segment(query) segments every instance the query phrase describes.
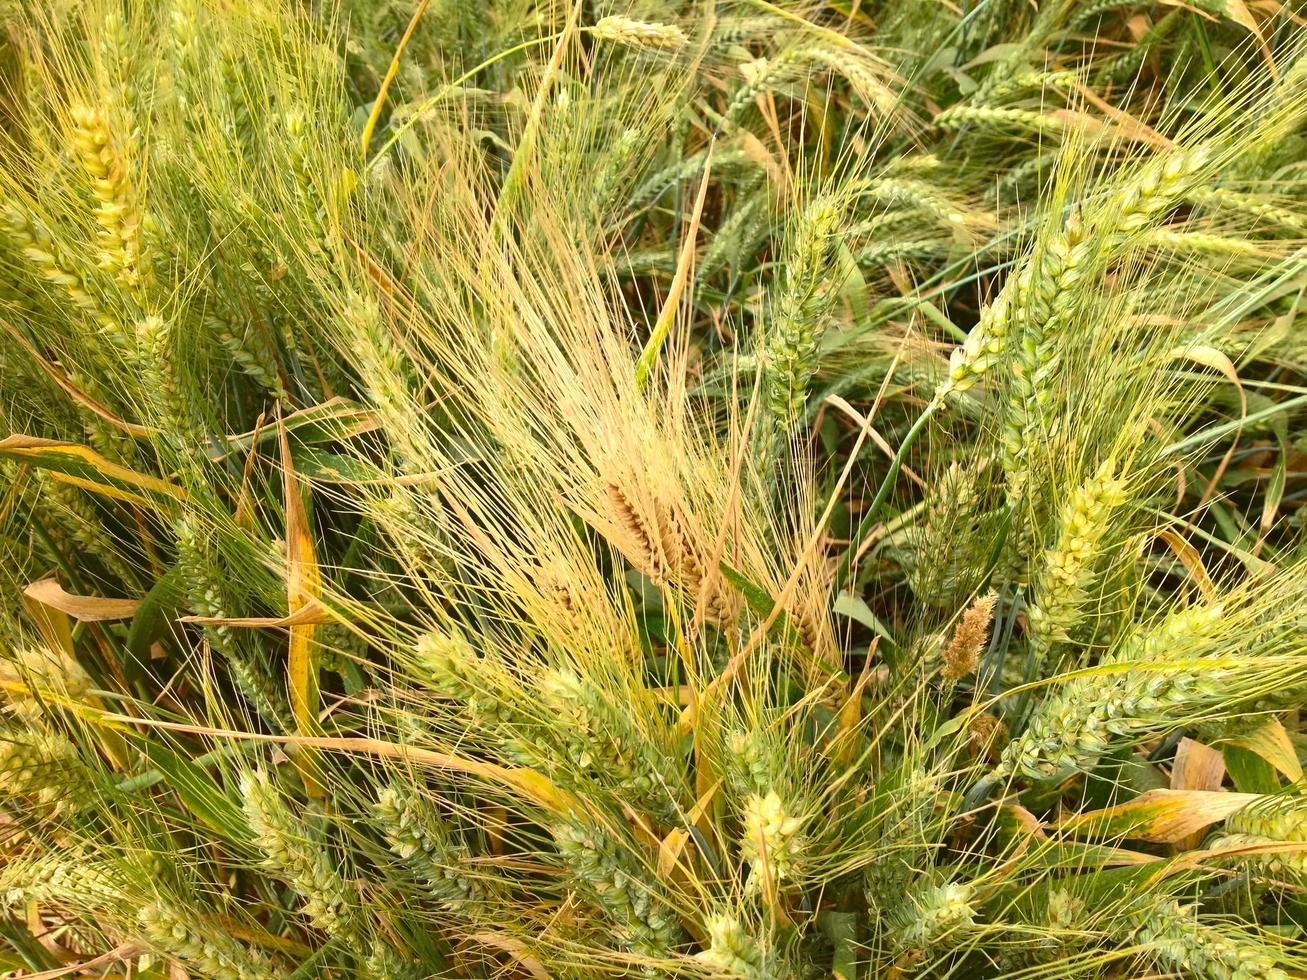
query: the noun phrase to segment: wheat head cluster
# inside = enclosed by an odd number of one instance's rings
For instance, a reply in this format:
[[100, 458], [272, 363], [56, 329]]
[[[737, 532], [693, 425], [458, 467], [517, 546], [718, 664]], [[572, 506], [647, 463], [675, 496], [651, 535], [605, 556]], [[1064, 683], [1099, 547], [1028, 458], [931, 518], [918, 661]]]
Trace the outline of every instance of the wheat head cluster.
[[1285, 0], [0, 0], [0, 975], [128, 980], [1014, 978], [1277, 980], [1307, 976], [1307, 31], [1307, 6]]

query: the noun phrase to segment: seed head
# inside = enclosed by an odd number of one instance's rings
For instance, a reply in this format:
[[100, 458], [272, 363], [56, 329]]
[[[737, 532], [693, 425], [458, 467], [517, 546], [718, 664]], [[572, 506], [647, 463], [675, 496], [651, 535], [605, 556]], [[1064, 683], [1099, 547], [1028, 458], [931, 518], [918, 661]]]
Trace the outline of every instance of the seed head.
[[683, 47], [687, 42], [686, 34], [675, 25], [644, 21], [618, 15], [603, 17], [589, 30], [593, 37], [638, 48], [651, 48], [673, 50]]
[[943, 654], [943, 675], [946, 681], [956, 681], [974, 672], [989, 638], [989, 629], [998, 597], [996, 592], [992, 590], [977, 599], [965, 612]]
[[804, 850], [804, 842], [800, 833], [803, 823], [801, 818], [790, 814], [780, 796], [774, 789], [764, 795], [752, 794], [743, 803], [741, 842], [741, 855], [750, 864], [749, 888], [757, 889], [763, 880], [778, 882], [794, 878], [798, 861]]

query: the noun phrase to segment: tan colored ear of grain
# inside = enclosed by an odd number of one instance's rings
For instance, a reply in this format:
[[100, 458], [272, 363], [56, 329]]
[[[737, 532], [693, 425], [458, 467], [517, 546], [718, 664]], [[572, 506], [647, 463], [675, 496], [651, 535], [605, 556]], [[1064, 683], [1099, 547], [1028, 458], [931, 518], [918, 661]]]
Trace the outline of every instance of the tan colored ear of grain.
[[974, 672], [989, 637], [989, 629], [998, 595], [992, 590], [976, 600], [964, 613], [943, 656], [944, 663], [943, 674], [946, 680], [955, 681]]

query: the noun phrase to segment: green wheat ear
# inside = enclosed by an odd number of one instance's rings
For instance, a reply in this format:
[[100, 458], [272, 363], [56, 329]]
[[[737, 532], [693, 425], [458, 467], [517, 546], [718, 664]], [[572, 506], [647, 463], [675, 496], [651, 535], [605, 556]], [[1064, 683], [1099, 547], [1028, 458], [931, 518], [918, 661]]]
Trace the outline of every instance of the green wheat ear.
[[787, 267], [779, 292], [774, 298], [765, 355], [768, 407], [781, 430], [789, 429], [806, 405], [809, 384], [817, 371], [820, 345], [834, 299], [828, 285], [834, 269], [842, 211], [835, 200], [819, 197], [804, 208], [786, 239]]
[[470, 854], [466, 846], [455, 839], [453, 831], [433, 804], [402, 786], [394, 785], [383, 789], [374, 808], [374, 819], [392, 851], [405, 865], [432, 897], [446, 906], [455, 908], [484, 898], [484, 887], [465, 870]]
[[188, 965], [218, 980], [270, 980], [278, 974], [272, 963], [260, 952], [246, 946], [217, 929], [214, 923], [198, 919], [191, 909], [160, 901], [145, 904], [138, 913], [139, 932], [147, 946]]
[[1128, 498], [1126, 482], [1116, 475], [1116, 464], [1109, 459], [1087, 480], [1074, 491], [1062, 508], [1058, 536], [1052, 548], [1046, 551], [1035, 573], [1034, 597], [1029, 610], [1030, 641], [1040, 661], [1054, 644], [1067, 641], [1086, 616], [1088, 595], [1104, 552], [1104, 544], [1119, 517], [1119, 510]]
[[256, 770], [243, 778], [241, 784], [245, 815], [255, 833], [255, 840], [263, 855], [263, 865], [274, 874], [283, 878], [303, 900], [303, 913], [315, 927], [329, 933], [354, 931], [356, 911], [345, 881], [330, 850], [319, 840], [308, 825], [292, 813], [284, 797], [264, 771]]
[[1195, 975], [1231, 980], [1287, 980], [1290, 975], [1279, 967], [1280, 960], [1272, 948], [1252, 936], [1200, 922], [1194, 907], [1184, 908], [1177, 901], [1163, 904], [1138, 915], [1138, 924], [1133, 937], [1149, 958], [1168, 968], [1178, 969]]

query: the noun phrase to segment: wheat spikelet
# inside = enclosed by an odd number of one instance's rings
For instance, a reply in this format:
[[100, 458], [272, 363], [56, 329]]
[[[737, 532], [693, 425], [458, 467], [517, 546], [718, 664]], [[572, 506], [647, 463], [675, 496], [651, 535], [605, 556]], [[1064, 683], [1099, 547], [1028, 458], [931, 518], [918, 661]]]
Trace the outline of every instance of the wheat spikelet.
[[[380, 411], [394, 419], [404, 418], [413, 408], [409, 374], [402, 352], [397, 346], [393, 336], [386, 328], [380, 309], [375, 301], [360, 294], [350, 296], [344, 310], [344, 322], [354, 335], [352, 350], [359, 360], [360, 373], [366, 380], [369, 395]], [[412, 444], [406, 447], [410, 455], [417, 451]]]
[[[1167, 727], [1170, 719], [1188, 713], [1198, 713], [1231, 699], [1238, 672], [1228, 669], [1199, 670], [1187, 667], [1097, 674], [1074, 679], [1043, 701], [1030, 719], [1025, 732], [1004, 750], [999, 772], [1022, 773], [1036, 779], [1050, 778], [1088, 765], [1100, 756], [1114, 737], [1135, 737]], [[1113, 661], [1152, 664], [1174, 649], [1201, 642], [1220, 627], [1225, 610], [1219, 605], [1199, 605], [1173, 613], [1153, 630], [1131, 634], [1119, 646]]]
[[263, 953], [230, 937], [213, 923], [197, 919], [191, 911], [163, 901], [154, 901], [143, 906], [136, 917], [141, 938], [147, 946], [214, 980], [272, 980], [280, 974]]
[[990, 76], [995, 80], [993, 84], [986, 83], [974, 96], [974, 100], [979, 104], [993, 105], [1024, 89], [1046, 90], [1051, 89], [1066, 91], [1072, 89], [1080, 79], [1079, 73], [1071, 70], [1055, 71], [1042, 71], [1029, 70], [1018, 72], [1008, 77]]
[[911, 888], [891, 914], [895, 927], [894, 940], [901, 954], [932, 950], [931, 947], [946, 947], [958, 944], [974, 926], [976, 913], [973, 904], [974, 888], [963, 883], [951, 882], [943, 884], [919, 884]]
[[906, 260], [925, 260], [938, 257], [949, 250], [951, 243], [944, 240], [922, 239], [872, 244], [858, 250], [856, 254], [856, 260], [859, 266], [871, 266]]
[[1296, 792], [1286, 792], [1251, 803], [1228, 817], [1225, 824], [1226, 830], [1232, 834], [1252, 835], [1283, 841], [1307, 843], [1307, 796]]
[[937, 127], [948, 130], [973, 125], [1030, 130], [1037, 132], [1060, 132], [1066, 130], [1066, 123], [1058, 117], [1042, 113], [1026, 110], [975, 105], [957, 105], [938, 114], [933, 121]]
[[921, 601], [945, 608], [964, 602], [978, 588], [992, 545], [986, 533], [994, 520], [983, 510], [980, 483], [982, 466], [954, 461], [931, 481], [923, 520], [910, 533], [907, 539], [910, 556], [907, 569], [909, 585]]
[[1039, 903], [1028, 925], [1022, 929], [1011, 949], [1004, 950], [997, 959], [1000, 969], [1007, 973], [1017, 974], [1033, 966], [1047, 966], [1064, 961], [1089, 942], [1092, 935], [1087, 928], [1089, 910], [1084, 900], [1060, 889], [1049, 891], [1046, 901]]
[[1011, 388], [1005, 412], [1001, 457], [1007, 482], [1010, 505], [1015, 507], [1023, 497], [1030, 477], [1030, 452], [1040, 441], [1044, 411], [1055, 388], [1054, 379], [1061, 364], [1064, 334], [1076, 316], [1082, 296], [1081, 286], [1097, 277], [1112, 254], [1159, 220], [1180, 201], [1209, 165], [1213, 153], [1208, 147], [1200, 146], [1161, 155], [1145, 163], [1137, 176], [1112, 191], [1103, 206], [1088, 213], [1073, 215], [1060, 231], [1044, 244], [1004, 291], [1013, 290], [1012, 314], [1019, 326], [1012, 352]]
[[59, 907], [78, 909], [93, 909], [123, 902], [125, 898], [123, 883], [113, 867], [96, 860], [93, 855], [67, 850], [62, 850], [53, 854], [46, 853], [10, 857], [0, 871], [0, 910], [10, 915], [22, 914], [32, 902], [46, 903]]
[[[1231, 855], [1228, 861], [1238, 866], [1256, 868], [1268, 875], [1283, 879], [1298, 880], [1307, 880], [1307, 850], [1291, 850], [1283, 853], [1268, 852]], [[1263, 847], [1273, 848], [1284, 844], [1284, 840], [1250, 834], [1233, 833], [1218, 836], [1204, 843], [1207, 850], [1218, 852]]]
[[44, 799], [52, 799], [55, 794], [72, 790], [72, 776], [81, 761], [76, 746], [64, 736], [36, 728], [25, 727], [0, 731], [0, 798], [9, 799], [37, 795]]
[[883, 177], [868, 183], [863, 193], [873, 199], [908, 207], [934, 217], [945, 227], [961, 227], [973, 222], [972, 218], [937, 188], [926, 181], [902, 177]]
[[1181, 253], [1197, 253], [1219, 256], [1260, 256], [1266, 254], [1264, 246], [1256, 242], [1224, 236], [1193, 231], [1175, 232], [1163, 229], [1151, 231], [1145, 238], [1145, 243], [1153, 247]]
[[582, 594], [567, 565], [563, 560], [558, 559], [547, 565], [541, 565], [535, 570], [533, 578], [542, 595], [550, 600], [565, 613], [568, 619], [579, 622], [595, 599], [591, 596]]
[[1014, 315], [1021, 328], [1013, 353], [1010, 393], [1005, 412], [1001, 455], [1010, 505], [1015, 507], [1023, 497], [1030, 474], [1029, 454], [1039, 441], [1043, 410], [1054, 389], [1052, 381], [1061, 357], [1061, 337], [1076, 310], [1080, 283], [1092, 274], [1097, 242], [1087, 237], [1079, 221], [1072, 220], [1063, 235], [1056, 236], [1038, 256], [1018, 274], [1014, 282]]
[[766, 976], [756, 937], [749, 935], [736, 918], [729, 914], [711, 916], [706, 924], [708, 939], [707, 947], [694, 955], [696, 959], [714, 968], [727, 972], [732, 976], [754, 980], [759, 980]]
[[38, 490], [35, 507], [46, 525], [58, 538], [62, 538], [61, 549], [66, 556], [79, 563], [78, 555], [85, 555], [94, 559], [110, 574], [122, 581], [132, 581], [135, 577], [129, 565], [124, 561], [114, 540], [110, 537], [96, 508], [84, 490], [42, 472], [38, 478]]
[[1102, 210], [1101, 232], [1109, 246], [1118, 246], [1157, 222], [1189, 193], [1192, 187], [1200, 185], [1213, 164], [1215, 153], [1211, 146], [1198, 145], [1162, 155], [1144, 164], [1138, 175], [1111, 194]]
[[992, 186], [987, 199], [995, 206], [1010, 204], [1014, 198], [1020, 199], [1028, 187], [1039, 188], [1049, 173], [1054, 171], [1062, 151], [1061, 147], [1045, 148], [1011, 168]]
[[666, 555], [675, 556], [675, 564], [682, 586], [697, 605], [702, 603], [707, 621], [719, 625], [729, 624], [737, 618], [741, 605], [740, 600], [711, 561], [704, 535], [685, 509], [674, 503], [662, 508], [660, 526]]
[[416, 963], [406, 960], [390, 946], [383, 942], [377, 942], [370, 953], [360, 964], [360, 968], [362, 980], [425, 980], [427, 974], [425, 969]]
[[1098, 0], [1079, 6], [1067, 24], [1067, 29], [1072, 31], [1081, 29], [1094, 20], [1120, 10], [1127, 9], [1128, 5], [1120, 0]]
[[1200, 921], [1194, 906], [1184, 907], [1172, 900], [1138, 915], [1139, 923], [1132, 938], [1149, 957], [1166, 967], [1213, 980], [1288, 980], [1289, 974], [1278, 967], [1278, 959], [1270, 948], [1249, 935], [1208, 925]]
[[741, 801], [751, 796], [766, 793], [770, 785], [774, 767], [769, 749], [760, 732], [754, 729], [732, 731], [725, 734], [722, 743], [723, 773], [727, 788], [734, 798]]
[[420, 637], [415, 653], [420, 668], [427, 672], [433, 689], [451, 699], [470, 722], [470, 731], [487, 741], [495, 750], [514, 763], [528, 765], [541, 763], [541, 747], [553, 744], [529, 708], [517, 695], [521, 683], [492, 652], [480, 657], [462, 634], [434, 632]]
[[1277, 225], [1300, 235], [1307, 232], [1307, 216], [1286, 207], [1282, 207], [1253, 194], [1241, 193], [1223, 188], [1197, 187], [1190, 190], [1187, 196], [1190, 200], [1207, 207], [1234, 210]]
[[644, 21], [618, 15], [611, 15], [603, 18], [589, 29], [590, 34], [599, 39], [640, 48], [675, 50], [684, 46], [688, 40], [684, 32], [675, 25]]
[[469, 706], [473, 705], [481, 689], [477, 682], [478, 674], [486, 674], [492, 665], [480, 663], [467, 640], [460, 634], [434, 632], [423, 635], [417, 642], [415, 652], [419, 664], [428, 671], [437, 689], [451, 697]]
[[738, 615], [739, 601], [705, 556], [707, 548], [695, 523], [679, 502], [668, 502], [667, 495], [660, 494], [624, 467], [614, 467], [610, 471], [626, 475], [604, 479], [601, 504], [605, 533], [612, 545], [639, 571], [661, 588], [680, 587], [694, 603], [703, 602], [708, 622], [729, 623]]
[[1103, 462], [1093, 476], [1079, 486], [1062, 508], [1059, 536], [1054, 546], [1044, 554], [1035, 582], [1035, 598], [1029, 609], [1029, 640], [1041, 657], [1057, 642], [1066, 642], [1084, 618], [1087, 595], [1103, 552], [1103, 543], [1121, 506], [1127, 498], [1125, 482], [1115, 475], [1115, 462], [1109, 458]]
[[[174, 527], [181, 579], [192, 609], [201, 617], [216, 619], [230, 618], [231, 611], [221, 570], [214, 561], [209, 540], [190, 519], [182, 518]], [[249, 654], [239, 638], [228, 625], [220, 624], [205, 624], [204, 630], [210, 644], [230, 670], [240, 692], [261, 717], [284, 730], [293, 730], [286, 700], [257, 660]]]
[[[636, 213], [647, 207], [669, 189], [702, 173], [707, 159], [707, 151], [700, 151], [677, 160], [650, 175], [635, 188], [626, 202], [626, 212]], [[755, 171], [759, 166], [758, 161], [742, 149], [730, 145], [714, 151], [712, 158], [712, 173], [718, 177], [728, 176], [740, 171]]]
[[611, 209], [619, 203], [618, 192], [627, 181], [638, 153], [647, 141], [646, 135], [638, 128], [628, 126], [616, 139], [604, 170], [595, 183], [592, 199], [599, 213], [608, 216]]
[[771, 58], [757, 58], [740, 66], [740, 72], [745, 81], [732, 94], [722, 115], [722, 126], [727, 127], [735, 125], [741, 116], [760, 94], [768, 90], [774, 83], [784, 80], [802, 61], [802, 48], [790, 48]]
[[657, 585], [666, 585], [670, 579], [671, 564], [663, 552], [663, 537], [655, 522], [647, 521], [638, 502], [624, 489], [623, 482], [608, 480], [604, 486], [604, 497], [614, 534], [609, 539], [635, 568], [645, 574]]
[[4, 228], [12, 242], [45, 280], [61, 288], [75, 306], [84, 311], [93, 321], [100, 333], [122, 346], [127, 342], [119, 321], [109, 314], [91, 283], [89, 283], [50, 233], [11, 202], [4, 202], [2, 219]]
[[1007, 351], [1008, 335], [1011, 329], [1007, 294], [1003, 291], [991, 302], [982, 307], [978, 321], [969, 333], [964, 343], [954, 349], [950, 356], [948, 377], [938, 385], [935, 398], [941, 402], [950, 396], [967, 391], [1003, 359]]
[[462, 870], [469, 856], [468, 848], [455, 840], [448, 824], [432, 804], [422, 797], [398, 785], [390, 785], [381, 792], [374, 807], [374, 818], [394, 854], [402, 860], [432, 898], [450, 908], [483, 898], [484, 890], [479, 882]]
[[843, 210], [830, 198], [818, 198], [805, 207], [786, 244], [788, 259], [780, 291], [774, 300], [765, 356], [768, 404], [773, 418], [782, 430], [788, 430], [800, 415], [806, 402], [808, 385], [817, 369], [819, 346], [824, 333], [832, 299], [831, 294], [821, 288], [830, 278], [839, 241], [838, 232]]
[[611, 781], [620, 795], [640, 812], [652, 814], [663, 820], [674, 820], [678, 812], [677, 774], [681, 767], [661, 738], [661, 734], [643, 731], [635, 725], [630, 712], [592, 681], [572, 670], [553, 670], [546, 674], [540, 686], [545, 705], [552, 709], [553, 735], [562, 739], [565, 756], [584, 769], [593, 769], [605, 783]]
[[[41, 690], [60, 693], [74, 700], [81, 700], [89, 693], [93, 685], [85, 669], [64, 650], [41, 646], [25, 646], [6, 651], [0, 662], [0, 680], [16, 682]], [[9, 696], [12, 701], [19, 697], [11, 690]]]
[[170, 70], [169, 79], [173, 96], [183, 110], [196, 104], [200, 93], [197, 71], [201, 45], [201, 30], [200, 17], [202, 8], [199, 0], [174, 0], [168, 12], [170, 35]]
[[328, 933], [354, 931], [354, 911], [346, 883], [329, 850], [315, 841], [307, 826], [292, 814], [279, 790], [274, 786], [265, 772], [257, 770], [241, 778], [241, 791], [245, 815], [254, 831], [256, 844], [264, 854], [263, 865], [283, 879], [305, 900], [301, 910], [314, 927]]
[[206, 310], [202, 315], [202, 322], [211, 335], [218, 341], [244, 373], [283, 404], [288, 403], [288, 396], [278, 372], [274, 356], [260, 337], [257, 328], [251, 323], [240, 327], [216, 311]]
[[734, 268], [756, 249], [769, 228], [768, 191], [766, 187], [755, 189], [755, 185], [762, 183], [762, 173], [758, 179], [749, 183], [748, 188], [741, 191], [741, 200], [726, 219], [721, 222], [698, 266], [701, 275], [708, 276], [719, 270], [724, 265]]
[[763, 36], [778, 36], [789, 26], [789, 22], [783, 17], [764, 14], [748, 14], [740, 15], [724, 14], [717, 17], [713, 27], [713, 38], [715, 42], [726, 45]]
[[892, 88], [883, 81], [880, 66], [851, 48], [823, 42], [805, 44], [797, 53], [798, 58], [836, 72], [847, 80], [858, 97], [881, 113], [887, 115], [892, 114], [897, 106], [898, 98]]
[[[36, 491], [25, 494], [25, 501], [30, 509], [32, 520], [45, 529], [50, 549], [58, 554], [71, 556], [94, 555], [93, 548], [103, 546], [104, 540], [97, 527], [80, 524], [81, 514], [65, 506], [52, 484], [56, 481], [40, 475], [34, 482]], [[16, 467], [12, 473], [5, 473], [6, 477], [17, 477], [19, 472]]]
[[754, 792], [744, 799], [741, 808], [740, 854], [751, 870], [746, 886], [751, 890], [771, 894], [779, 884], [787, 883], [798, 875], [805, 848], [802, 818], [790, 811], [776, 790], [770, 789], [763, 795]]
[[160, 316], [148, 316], [138, 323], [136, 330], [144, 372], [148, 380], [147, 390], [155, 400], [155, 407], [159, 414], [184, 437], [190, 430], [190, 410], [182, 390], [179, 368], [174, 355], [174, 336], [171, 324]]
[[142, 213], [138, 199], [138, 191], [128, 178], [125, 164], [103, 115], [98, 109], [82, 104], [75, 104], [68, 110], [73, 126], [71, 137], [96, 199], [95, 219], [99, 226], [100, 248], [98, 266], [115, 277], [129, 293], [138, 294], [142, 275]]
[[672, 903], [642, 865], [634, 860], [625, 844], [616, 840], [601, 825], [573, 814], [570, 819], [558, 821], [550, 827], [558, 850], [577, 882], [584, 887], [589, 898], [610, 917], [620, 944], [639, 954], [660, 959], [669, 958], [684, 941], [685, 937]]

